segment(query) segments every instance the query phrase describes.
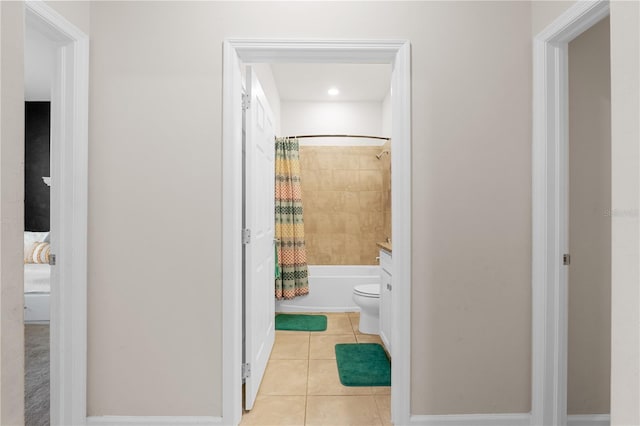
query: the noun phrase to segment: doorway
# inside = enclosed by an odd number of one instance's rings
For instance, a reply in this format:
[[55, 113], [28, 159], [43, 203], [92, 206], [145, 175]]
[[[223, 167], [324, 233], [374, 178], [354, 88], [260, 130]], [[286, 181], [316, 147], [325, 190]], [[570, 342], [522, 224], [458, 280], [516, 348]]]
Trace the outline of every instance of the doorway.
[[241, 62], [279, 63], [386, 63], [392, 65], [392, 111], [394, 151], [392, 169], [397, 170], [392, 181], [392, 210], [397, 213], [392, 220], [394, 243], [394, 275], [398, 283], [393, 301], [393, 349], [394, 368], [392, 374], [392, 417], [394, 422], [403, 424], [409, 422], [410, 368], [410, 297], [411, 246], [410, 187], [411, 180], [410, 141], [410, 68], [409, 43], [405, 41], [371, 42], [367, 41], [331, 41], [227, 40], [224, 47], [223, 140], [223, 239], [225, 247], [223, 263], [223, 410], [223, 422], [237, 424], [241, 418], [242, 396], [241, 370], [242, 350], [241, 328], [242, 298], [239, 290], [242, 273], [241, 225], [242, 197], [242, 156], [241, 149], [242, 133], [242, 89]]
[[[568, 205], [569, 155], [569, 117], [568, 46], [570, 42], [609, 15], [609, 3], [604, 1], [575, 4], [548, 27], [534, 38], [534, 55], [532, 200], [532, 425], [562, 425], [567, 423], [568, 272], [570, 259], [564, 255], [569, 255]], [[594, 417], [589, 421], [605, 423], [609, 420]]]
[[567, 413], [569, 424], [576, 419], [584, 421], [595, 418], [606, 422], [610, 413], [611, 347], [611, 201], [612, 197], [611, 172], [611, 89], [609, 19], [607, 16], [570, 42], [568, 48], [569, 123], [568, 154], [568, 262], [568, 275], [567, 390]]
[[35, 34], [47, 47], [46, 51], [50, 54], [51, 67], [48, 76], [50, 83], [50, 176], [44, 176], [43, 183], [50, 184], [50, 242], [49, 261], [50, 265], [49, 320], [49, 366], [50, 382], [49, 389], [50, 413], [42, 415], [53, 425], [82, 424], [86, 423], [86, 339], [87, 235], [87, 184], [88, 116], [88, 61], [89, 45], [87, 36], [44, 2], [25, 2], [25, 37]]
[[[248, 230], [244, 247], [245, 271], [245, 373], [245, 406], [251, 418], [273, 415], [272, 404], [279, 404], [285, 394], [291, 407], [279, 414], [296, 424], [314, 417], [341, 405], [351, 412], [367, 413], [365, 422], [376, 422], [378, 415], [388, 423], [390, 403], [389, 386], [349, 388], [339, 383], [334, 344], [370, 344], [361, 347], [391, 350], [389, 329], [383, 334], [377, 318], [382, 319], [382, 303], [391, 301], [391, 285], [384, 294], [380, 285], [380, 243], [391, 249], [391, 115], [390, 94], [391, 66], [387, 64], [355, 64], [264, 63], [245, 65], [245, 117], [244, 228]], [[308, 271], [309, 293], [295, 298], [275, 301], [275, 313], [292, 312], [324, 315], [328, 320], [327, 330], [316, 332], [277, 332], [274, 346], [273, 242], [282, 246], [287, 259], [291, 260], [291, 244], [305, 245], [304, 271]], [[378, 311], [371, 320], [357, 311], [361, 309], [354, 301], [353, 291], [363, 285], [377, 292]], [[283, 204], [274, 203], [273, 179], [284, 187], [278, 193], [280, 197], [296, 194], [294, 203], [304, 207], [304, 232], [300, 216], [291, 219], [281, 208], [290, 206], [289, 199]], [[275, 222], [286, 228], [295, 223], [297, 236], [304, 234], [304, 240], [293, 239], [292, 229], [273, 240], [273, 209], [277, 205], [276, 211], [286, 216]], [[276, 175], [274, 168], [274, 135], [278, 136], [276, 161], [281, 161]], [[284, 190], [285, 182], [299, 182], [299, 190]], [[293, 169], [293, 176], [285, 176], [286, 163]]]
[[50, 310], [51, 289], [58, 286], [51, 281], [50, 248], [51, 239], [50, 216], [50, 186], [51, 182], [50, 163], [51, 92], [54, 68], [55, 44], [31, 25], [25, 25], [25, 113], [24, 180], [25, 184], [24, 199], [24, 288], [25, 390], [25, 426], [48, 426], [50, 422]]

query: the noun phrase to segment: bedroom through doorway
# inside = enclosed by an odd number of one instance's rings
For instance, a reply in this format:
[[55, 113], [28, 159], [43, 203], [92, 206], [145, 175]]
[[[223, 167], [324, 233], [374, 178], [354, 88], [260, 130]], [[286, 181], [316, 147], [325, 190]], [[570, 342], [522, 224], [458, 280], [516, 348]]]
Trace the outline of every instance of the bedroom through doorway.
[[45, 426], [50, 424], [50, 332], [51, 274], [53, 259], [51, 249], [51, 135], [51, 98], [55, 59], [55, 44], [44, 34], [32, 25], [26, 24], [25, 29], [25, 129], [24, 152], [24, 305], [25, 377], [25, 426]]

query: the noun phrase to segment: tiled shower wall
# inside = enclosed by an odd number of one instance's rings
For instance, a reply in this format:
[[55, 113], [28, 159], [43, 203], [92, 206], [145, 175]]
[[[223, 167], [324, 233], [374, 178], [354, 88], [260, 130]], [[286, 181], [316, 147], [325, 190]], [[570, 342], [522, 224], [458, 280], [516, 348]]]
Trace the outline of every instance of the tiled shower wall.
[[390, 155], [384, 154], [379, 161], [375, 156], [384, 149], [390, 149], [389, 143], [382, 147], [300, 146], [302, 192], [303, 198], [305, 229], [308, 265], [377, 265], [378, 248], [376, 242], [386, 241], [391, 235], [391, 195]]

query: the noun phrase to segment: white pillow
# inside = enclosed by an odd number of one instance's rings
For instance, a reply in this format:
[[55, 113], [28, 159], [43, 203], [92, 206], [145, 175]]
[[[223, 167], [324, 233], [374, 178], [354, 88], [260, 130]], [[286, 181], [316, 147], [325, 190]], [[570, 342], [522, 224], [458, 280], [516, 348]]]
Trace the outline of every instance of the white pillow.
[[26, 259], [28, 254], [34, 243], [39, 242], [44, 242], [44, 241], [48, 242], [49, 238], [49, 232], [38, 232], [24, 231], [24, 254]]
[[27, 264], [49, 264], [50, 248], [50, 244], [47, 242], [36, 242], [25, 252], [24, 263]]

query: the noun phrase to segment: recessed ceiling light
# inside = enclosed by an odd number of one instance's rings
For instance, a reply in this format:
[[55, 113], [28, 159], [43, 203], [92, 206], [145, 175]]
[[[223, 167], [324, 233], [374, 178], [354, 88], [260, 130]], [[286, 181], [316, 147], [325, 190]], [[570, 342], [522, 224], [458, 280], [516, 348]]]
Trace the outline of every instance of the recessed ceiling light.
[[339, 94], [339, 90], [337, 88], [333, 87], [328, 90], [328, 94], [332, 96], [335, 96]]

